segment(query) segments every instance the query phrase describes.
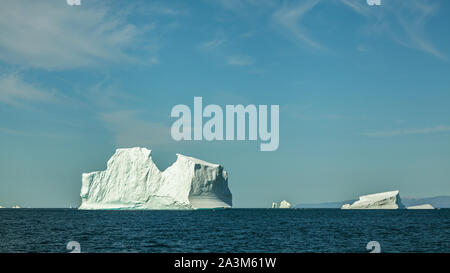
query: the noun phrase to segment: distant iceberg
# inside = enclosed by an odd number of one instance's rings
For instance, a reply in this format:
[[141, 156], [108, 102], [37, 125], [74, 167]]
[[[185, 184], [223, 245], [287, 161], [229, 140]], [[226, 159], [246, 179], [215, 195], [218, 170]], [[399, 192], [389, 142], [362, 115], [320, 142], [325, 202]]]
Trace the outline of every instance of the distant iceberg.
[[16, 205], [11, 208], [15, 209], [20, 209], [21, 207], [17, 205]]
[[386, 192], [360, 196], [359, 199], [352, 204], [344, 204], [340, 209], [405, 209], [405, 207], [402, 203], [400, 198], [399, 191], [389, 191], [391, 192]]
[[106, 170], [82, 174], [82, 186], [80, 195], [82, 200], [80, 209], [187, 209], [210, 208], [230, 208], [232, 204], [232, 195], [228, 187], [228, 177], [222, 166], [179, 154], [176, 161], [164, 171], [160, 171], [152, 160], [151, 151], [145, 148], [131, 148], [127, 149], [117, 149], [114, 155], [109, 159]]
[[422, 204], [424, 205], [419, 205], [407, 207], [407, 209], [434, 209], [434, 207], [430, 204]]
[[282, 201], [278, 204], [277, 202], [273, 202], [271, 208], [279, 208], [283, 209], [287, 208], [291, 208], [291, 204], [285, 200]]
[[284, 200], [280, 202], [279, 208], [291, 208], [291, 204], [288, 202]]

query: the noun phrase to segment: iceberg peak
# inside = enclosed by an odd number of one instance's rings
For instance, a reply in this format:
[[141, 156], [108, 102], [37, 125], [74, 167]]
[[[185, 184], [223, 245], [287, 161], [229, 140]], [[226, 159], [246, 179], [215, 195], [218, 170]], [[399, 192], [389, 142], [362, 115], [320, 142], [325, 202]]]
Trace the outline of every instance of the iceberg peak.
[[218, 164], [211, 163], [195, 158], [187, 156], [178, 153], [176, 154], [177, 158], [178, 161], [178, 159], [183, 160], [185, 160], [193, 162], [194, 164], [198, 164], [213, 167], [220, 167], [220, 165]]

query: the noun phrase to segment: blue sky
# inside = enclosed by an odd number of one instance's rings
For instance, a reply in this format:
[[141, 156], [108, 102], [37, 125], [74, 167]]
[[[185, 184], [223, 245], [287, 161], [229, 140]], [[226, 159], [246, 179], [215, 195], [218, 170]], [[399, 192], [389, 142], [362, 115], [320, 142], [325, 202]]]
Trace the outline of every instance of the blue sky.
[[[237, 0], [223, 1], [82, 1], [82, 6], [69, 6], [63, 1], [1, 1], [0, 22], [0, 205], [7, 206], [18, 204], [24, 207], [65, 207], [79, 204], [81, 173], [104, 169], [108, 159], [118, 147], [142, 146], [153, 150], [154, 161], [163, 169], [175, 160], [177, 152], [223, 165], [229, 173], [229, 183], [235, 207], [268, 207], [274, 201], [285, 199], [293, 203], [320, 202], [352, 199], [362, 194], [399, 189], [402, 195], [419, 197], [450, 194], [450, 37], [450, 3], [446, 1], [406, 1], [382, 0], [382, 6], [368, 6], [364, 0], [304, 1]], [[204, 104], [255, 104], [280, 105], [280, 146], [276, 152], [259, 152], [259, 142], [250, 141], [218, 142], [174, 142], [170, 136], [170, 111], [175, 104], [193, 105], [193, 96], [202, 96]]]

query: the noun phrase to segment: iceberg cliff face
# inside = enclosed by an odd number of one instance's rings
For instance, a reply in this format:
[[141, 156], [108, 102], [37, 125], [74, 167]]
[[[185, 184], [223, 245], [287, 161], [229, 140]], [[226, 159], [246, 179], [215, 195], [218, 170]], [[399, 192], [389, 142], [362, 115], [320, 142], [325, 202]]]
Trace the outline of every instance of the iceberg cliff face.
[[392, 191], [380, 193], [361, 196], [358, 201], [356, 201], [352, 204], [344, 204], [340, 209], [403, 209], [406, 207], [402, 203], [400, 198], [399, 191]]
[[232, 195], [228, 187], [228, 177], [222, 166], [178, 154], [176, 162], [164, 171], [160, 171], [152, 160], [150, 150], [143, 148], [132, 148], [128, 149], [117, 149], [114, 155], [109, 159], [106, 170], [82, 174], [82, 181], [81, 195], [82, 202], [79, 209], [186, 209], [232, 207]]

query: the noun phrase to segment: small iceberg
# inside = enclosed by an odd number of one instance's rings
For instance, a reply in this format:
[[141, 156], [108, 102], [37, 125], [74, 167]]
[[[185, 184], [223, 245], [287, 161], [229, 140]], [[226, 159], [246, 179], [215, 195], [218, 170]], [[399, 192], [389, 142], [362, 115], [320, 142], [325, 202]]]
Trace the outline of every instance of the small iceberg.
[[291, 204], [285, 200], [284, 200], [280, 202], [279, 208], [286, 209], [291, 208]]
[[340, 209], [405, 209], [405, 207], [402, 203], [398, 189], [397, 191], [393, 191], [373, 194], [361, 196], [360, 195], [359, 199], [352, 204], [344, 204]]
[[419, 205], [407, 207], [407, 209], [420, 209], [418, 210], [423, 209], [436, 209], [430, 204], [421, 204], [423, 205]]
[[272, 204], [272, 208], [275, 209], [290, 209], [292, 207], [290, 203], [288, 201], [284, 200], [280, 202], [280, 204], [276, 203], [278, 202], [273, 202]]
[[283, 209], [287, 208], [291, 208], [291, 204], [285, 200], [282, 201], [278, 204], [277, 202], [273, 202], [271, 208], [279, 208]]

